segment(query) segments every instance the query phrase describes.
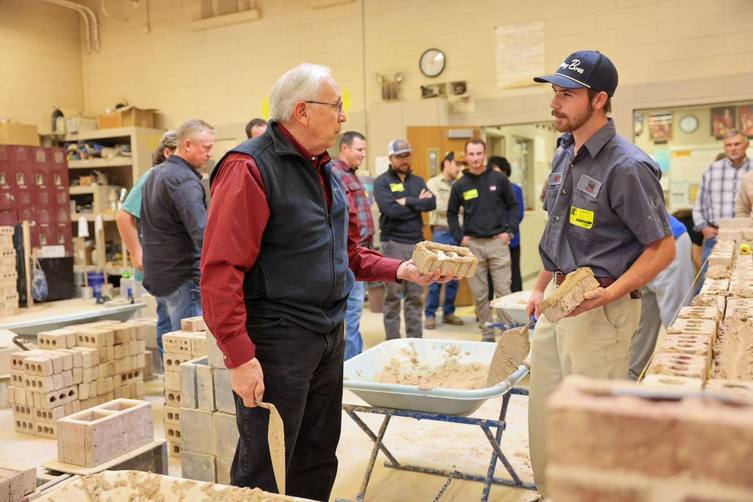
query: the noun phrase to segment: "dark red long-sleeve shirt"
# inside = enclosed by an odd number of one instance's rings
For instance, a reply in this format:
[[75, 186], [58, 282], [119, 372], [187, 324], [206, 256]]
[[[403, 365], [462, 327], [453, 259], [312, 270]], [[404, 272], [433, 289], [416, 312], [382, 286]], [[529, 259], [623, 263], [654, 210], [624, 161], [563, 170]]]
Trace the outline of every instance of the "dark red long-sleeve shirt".
[[[228, 368], [234, 368], [255, 357], [255, 346], [252, 340], [253, 334], [246, 331], [246, 308], [244, 300], [243, 283], [246, 272], [252, 268], [260, 251], [262, 237], [270, 215], [264, 185], [259, 169], [252, 158], [244, 154], [236, 153], [228, 156], [212, 184], [212, 199], [204, 239], [201, 263], [201, 293], [204, 319], [223, 353]], [[349, 265], [357, 280], [394, 282], [400, 261], [383, 257], [379, 253], [357, 245], [360, 238], [357, 210], [351, 206], [349, 210], [348, 249]], [[317, 170], [327, 204], [331, 206], [331, 190], [325, 179], [323, 169], [329, 157], [326, 153], [316, 157], [305, 150], [284, 127], [278, 125], [281, 131], [304, 157], [312, 160], [312, 168]]]

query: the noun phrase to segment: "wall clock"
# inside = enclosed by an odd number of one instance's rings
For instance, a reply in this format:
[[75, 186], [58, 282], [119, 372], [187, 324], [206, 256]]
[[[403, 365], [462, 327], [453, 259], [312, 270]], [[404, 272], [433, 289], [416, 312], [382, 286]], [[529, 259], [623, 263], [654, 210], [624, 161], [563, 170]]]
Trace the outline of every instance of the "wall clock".
[[445, 68], [446, 62], [446, 58], [444, 52], [434, 47], [423, 52], [419, 60], [419, 68], [424, 75], [431, 78], [436, 77], [442, 73]]
[[693, 115], [687, 115], [682, 117], [679, 123], [679, 126], [682, 132], [687, 133], [691, 133], [697, 130], [699, 125], [698, 119]]

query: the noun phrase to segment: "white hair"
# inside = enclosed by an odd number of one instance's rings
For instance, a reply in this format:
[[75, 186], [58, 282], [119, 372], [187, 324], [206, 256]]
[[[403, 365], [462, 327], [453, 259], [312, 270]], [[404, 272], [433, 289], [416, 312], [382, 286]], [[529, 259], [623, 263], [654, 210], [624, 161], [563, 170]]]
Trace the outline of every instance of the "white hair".
[[279, 78], [273, 87], [270, 96], [270, 118], [279, 122], [286, 121], [292, 117], [295, 104], [300, 101], [316, 99], [324, 81], [332, 78], [330, 68], [320, 65], [308, 63], [302, 63], [289, 70]]

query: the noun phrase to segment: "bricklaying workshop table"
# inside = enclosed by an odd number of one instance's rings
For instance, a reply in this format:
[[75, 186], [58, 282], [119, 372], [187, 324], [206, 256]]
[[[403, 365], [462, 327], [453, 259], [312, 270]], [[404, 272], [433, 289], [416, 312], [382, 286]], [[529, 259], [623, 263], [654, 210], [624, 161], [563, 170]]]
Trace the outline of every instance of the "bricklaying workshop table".
[[103, 319], [109, 319], [122, 321], [130, 319], [139, 309], [145, 307], [145, 303], [105, 304], [96, 304], [95, 300], [78, 298], [37, 304], [31, 307], [22, 309], [21, 313], [0, 319], [0, 330], [7, 329], [18, 335], [35, 335], [40, 331], [55, 329], [76, 323], [88, 322]]

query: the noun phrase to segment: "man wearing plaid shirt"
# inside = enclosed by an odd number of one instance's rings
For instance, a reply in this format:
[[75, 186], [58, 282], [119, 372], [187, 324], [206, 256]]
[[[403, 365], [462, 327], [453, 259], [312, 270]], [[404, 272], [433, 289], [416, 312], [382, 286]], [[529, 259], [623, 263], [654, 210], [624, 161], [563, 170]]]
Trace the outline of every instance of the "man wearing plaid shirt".
[[[340, 151], [339, 158], [332, 161], [332, 171], [341, 181], [345, 187], [349, 204], [357, 209], [360, 240], [358, 245], [372, 249], [375, 228], [366, 190], [356, 174], [356, 171], [365, 158], [366, 142], [364, 135], [354, 131], [347, 131], [342, 136], [340, 143]], [[346, 334], [344, 359], [347, 360], [361, 352], [363, 343], [360, 332], [360, 320], [362, 313], [365, 291], [365, 283], [356, 280], [348, 298], [345, 320], [345, 328]]]
[[[724, 142], [725, 158], [715, 162], [704, 172], [693, 210], [694, 229], [702, 232], [704, 237], [704, 244], [701, 263], [705, 263], [715, 244], [719, 224], [722, 219], [735, 217], [735, 206], [741, 179], [752, 168], [746, 154], [749, 143], [744, 133], [740, 130], [732, 129], [725, 134]], [[704, 264], [700, 283], [696, 287], [700, 288], [706, 268]]]

